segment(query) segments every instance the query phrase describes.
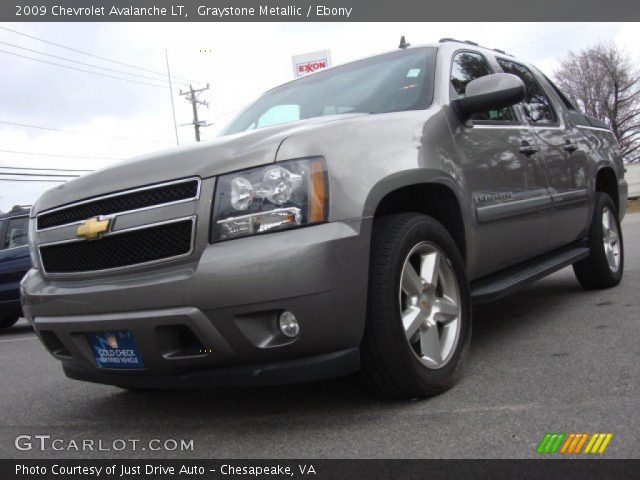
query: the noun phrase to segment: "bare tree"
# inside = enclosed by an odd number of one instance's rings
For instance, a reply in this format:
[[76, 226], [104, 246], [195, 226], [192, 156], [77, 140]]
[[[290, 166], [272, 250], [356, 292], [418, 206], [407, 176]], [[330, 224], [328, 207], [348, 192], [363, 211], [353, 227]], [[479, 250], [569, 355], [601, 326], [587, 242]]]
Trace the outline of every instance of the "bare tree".
[[607, 122], [620, 144], [622, 155], [626, 162], [634, 162], [640, 160], [640, 72], [629, 56], [610, 42], [601, 42], [578, 52], [570, 52], [561, 62], [560, 68], [554, 74], [559, 87], [566, 92], [585, 114], [598, 118]]

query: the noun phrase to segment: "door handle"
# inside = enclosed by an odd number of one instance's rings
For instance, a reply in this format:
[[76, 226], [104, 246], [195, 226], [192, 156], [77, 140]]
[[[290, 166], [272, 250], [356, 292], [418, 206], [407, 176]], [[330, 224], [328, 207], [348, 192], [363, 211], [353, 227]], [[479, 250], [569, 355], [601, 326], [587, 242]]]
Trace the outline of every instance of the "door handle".
[[521, 145], [519, 149], [520, 152], [527, 156], [533, 155], [534, 154], [538, 152], [539, 150], [538, 148], [531, 144], [526, 140], [522, 140]]
[[564, 149], [570, 153], [571, 153], [579, 149], [579, 147], [574, 143], [571, 140], [567, 139], [564, 146]]

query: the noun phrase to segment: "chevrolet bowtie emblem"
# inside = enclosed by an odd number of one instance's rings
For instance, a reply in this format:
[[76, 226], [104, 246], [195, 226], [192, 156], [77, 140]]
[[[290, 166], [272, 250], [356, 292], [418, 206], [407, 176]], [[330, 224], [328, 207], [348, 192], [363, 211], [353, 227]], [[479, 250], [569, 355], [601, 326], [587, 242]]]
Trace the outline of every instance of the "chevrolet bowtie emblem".
[[82, 225], [78, 226], [76, 233], [78, 237], [79, 236], [85, 237], [85, 239], [90, 240], [97, 238], [103, 233], [107, 231], [110, 223], [110, 219], [105, 219], [101, 221], [99, 217], [95, 217], [86, 220]]

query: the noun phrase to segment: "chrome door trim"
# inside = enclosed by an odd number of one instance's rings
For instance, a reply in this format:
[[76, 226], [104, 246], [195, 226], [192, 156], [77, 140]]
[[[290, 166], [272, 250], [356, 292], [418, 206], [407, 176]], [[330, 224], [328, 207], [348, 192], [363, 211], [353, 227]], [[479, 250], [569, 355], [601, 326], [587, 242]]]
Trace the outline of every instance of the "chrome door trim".
[[588, 199], [588, 193], [585, 187], [585, 189], [567, 191], [563, 192], [555, 193], [551, 193], [551, 197], [553, 204], [554, 208], [562, 208], [566, 206], [572, 206], [576, 204], [583, 203]]
[[576, 128], [581, 129], [589, 130], [593, 130], [597, 131], [610, 133], [613, 134], [613, 132], [609, 129], [600, 127], [596, 127], [583, 125], [576, 125]]
[[481, 224], [513, 217], [551, 208], [552, 202], [551, 195], [546, 194], [524, 199], [505, 202], [498, 204], [476, 207], [476, 213], [478, 221]]

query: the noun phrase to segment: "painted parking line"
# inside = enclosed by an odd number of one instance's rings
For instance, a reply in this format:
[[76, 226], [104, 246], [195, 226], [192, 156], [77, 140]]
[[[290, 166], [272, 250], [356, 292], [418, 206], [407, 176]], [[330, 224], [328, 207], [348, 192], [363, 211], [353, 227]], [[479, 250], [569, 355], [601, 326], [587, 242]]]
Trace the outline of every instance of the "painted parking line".
[[19, 341], [36, 339], [38, 337], [34, 335], [32, 336], [27, 337], [12, 339], [0, 339], [0, 343], [9, 342]]

